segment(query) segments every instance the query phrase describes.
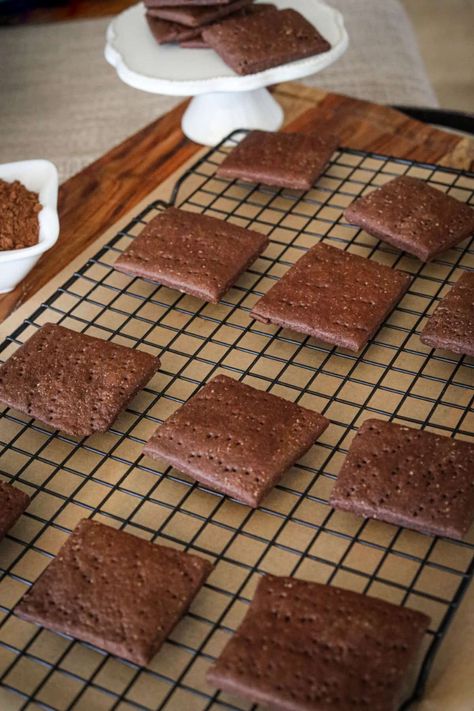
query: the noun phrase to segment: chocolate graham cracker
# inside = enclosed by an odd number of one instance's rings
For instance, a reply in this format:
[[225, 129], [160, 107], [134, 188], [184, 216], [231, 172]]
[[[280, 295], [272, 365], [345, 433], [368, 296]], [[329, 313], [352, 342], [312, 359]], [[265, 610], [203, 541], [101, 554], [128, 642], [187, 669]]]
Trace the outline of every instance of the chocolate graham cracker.
[[268, 245], [268, 238], [264, 235], [206, 215], [193, 213], [175, 208], [169, 208], [150, 222], [115, 263], [115, 268], [127, 274], [151, 279], [164, 285], [192, 295], [207, 301], [217, 303], [221, 298]]
[[144, 449], [144, 454], [154, 458], [162, 458], [176, 468], [215, 490], [227, 494], [255, 508], [287, 470], [307, 451], [329, 424], [322, 415], [279, 397], [253, 388], [226, 376], [220, 375], [214, 378], [158, 428]]
[[427, 616], [417, 611], [344, 589], [291, 578], [266, 575], [260, 581], [245, 618], [207, 675], [208, 682], [225, 691], [278, 711], [290, 711], [368, 709], [372, 711], [397, 711], [404, 700], [410, 693], [422, 640], [430, 622]]
[[162, 7], [154, 9], [149, 8], [147, 14], [153, 17], [194, 28], [203, 26], [232, 14], [250, 5], [254, 0], [234, 0], [231, 2], [223, 5], [205, 6], [178, 6]]
[[172, 7], [179, 6], [216, 6], [230, 4], [234, 0], [144, 0], [145, 7], [148, 8]]
[[245, 181], [292, 189], [309, 190], [323, 171], [337, 146], [337, 140], [334, 136], [297, 133], [275, 133], [255, 130], [249, 133], [229, 154], [217, 170], [218, 177], [241, 179]]
[[321, 341], [343, 347], [353, 351], [359, 351], [375, 333], [408, 288], [411, 278], [408, 274], [319, 242], [312, 248], [256, 303], [250, 315], [257, 320], [274, 324], [313, 336]]
[[370, 234], [392, 245], [413, 255], [426, 262], [470, 236], [474, 233], [474, 210], [468, 205], [434, 188], [424, 181], [407, 176], [400, 176], [351, 204], [345, 211], [345, 218], [349, 223], [360, 226]]
[[152, 16], [148, 13], [146, 13], [146, 18], [149, 28], [157, 42], [161, 44], [176, 42], [188, 41], [200, 35], [200, 28], [190, 28], [174, 22], [169, 22]]
[[355, 437], [342, 467], [330, 498], [330, 503], [336, 508], [417, 530], [430, 535], [437, 535], [460, 539], [466, 534], [474, 518], [474, 443], [454, 439], [429, 432], [375, 419], [368, 419], [362, 426]]
[[208, 49], [209, 45], [204, 41], [201, 35], [200, 35], [192, 39], [185, 40], [180, 42], [180, 46], [183, 48], [196, 49]]
[[474, 272], [464, 272], [448, 293], [441, 301], [428, 321], [420, 337], [422, 342], [435, 348], [441, 348], [459, 354], [474, 356]]
[[226, 20], [203, 28], [203, 38], [237, 74], [244, 75], [259, 72], [269, 68], [328, 51], [331, 46], [310, 22], [294, 9], [280, 10], [269, 10], [263, 13], [252, 14], [246, 17]]
[[[243, 17], [249, 14], [261, 13], [271, 9], [275, 9], [275, 5], [268, 3], [260, 3], [258, 4], [254, 4], [248, 5], [239, 11], [235, 12], [232, 16], [233, 18], [239, 16]], [[180, 42], [180, 46], [184, 48], [199, 49], [205, 49], [209, 48], [209, 44], [203, 39], [202, 34], [194, 38], [186, 40]]]
[[74, 436], [86, 436], [96, 432], [106, 431], [131, 399], [150, 379], [159, 367], [159, 359], [147, 353], [73, 331], [58, 325], [49, 323], [43, 326], [0, 367], [0, 401], [32, 417]]
[[7, 532], [16, 522], [29, 505], [30, 500], [28, 495], [20, 489], [4, 482], [0, 480], [0, 542]]
[[147, 665], [186, 611], [211, 570], [211, 564], [204, 559], [165, 546], [157, 545], [138, 537], [91, 520], [83, 520], [77, 526], [57, 555], [16, 607], [15, 612], [21, 618], [90, 643], [106, 651], [140, 665]]

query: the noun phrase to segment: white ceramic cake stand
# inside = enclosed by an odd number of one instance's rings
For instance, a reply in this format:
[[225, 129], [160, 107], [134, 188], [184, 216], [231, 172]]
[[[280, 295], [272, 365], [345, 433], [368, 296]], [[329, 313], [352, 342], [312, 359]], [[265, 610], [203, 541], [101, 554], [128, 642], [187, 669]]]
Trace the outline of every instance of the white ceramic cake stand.
[[184, 49], [176, 45], [158, 45], [150, 32], [145, 17], [145, 9], [142, 3], [133, 6], [114, 18], [108, 28], [105, 58], [116, 70], [121, 80], [133, 87], [152, 93], [182, 96], [194, 96], [183, 118], [182, 127], [186, 136], [192, 140], [207, 145], [214, 145], [234, 130], [240, 128], [277, 130], [283, 122], [283, 111], [265, 87], [279, 82], [292, 80], [316, 73], [335, 62], [344, 52], [349, 44], [342, 15], [321, 0], [270, 0], [281, 9], [290, 6], [306, 17], [331, 44], [331, 51], [246, 76], [237, 76], [212, 49]]

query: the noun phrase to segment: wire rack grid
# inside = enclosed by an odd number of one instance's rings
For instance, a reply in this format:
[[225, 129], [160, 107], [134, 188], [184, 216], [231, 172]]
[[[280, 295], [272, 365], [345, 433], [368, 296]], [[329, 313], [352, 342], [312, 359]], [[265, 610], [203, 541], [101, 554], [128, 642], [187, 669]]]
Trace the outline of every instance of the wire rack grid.
[[[460, 602], [474, 568], [474, 531], [462, 542], [432, 537], [330, 509], [327, 498], [354, 433], [364, 419], [375, 416], [465, 439], [473, 439], [474, 360], [425, 348], [418, 338], [426, 317], [463, 270], [474, 267], [474, 248], [467, 241], [425, 265], [343, 222], [342, 211], [355, 197], [401, 173], [420, 177], [463, 200], [473, 202], [474, 174], [351, 150], [339, 150], [314, 188], [305, 194], [216, 179], [215, 168], [242, 134], [238, 132], [201, 158], [177, 183], [170, 203], [266, 232], [271, 245], [216, 306], [141, 279], [133, 279], [112, 269], [114, 261], [142, 227], [168, 205], [155, 200], [46, 300], [0, 347], [0, 360], [4, 361], [43, 324], [49, 321], [162, 356], [162, 368], [105, 434], [75, 440], [11, 409], [0, 409], [0, 471], [32, 495], [32, 505], [0, 547], [0, 709], [27, 709], [249, 709], [253, 706], [209, 688], [204, 673], [240, 622], [262, 573], [290, 575], [349, 588], [421, 610], [432, 618], [413, 699], [421, 693], [435, 653]], [[23, 622], [12, 614], [16, 602], [47, 565], [77, 522], [91, 516], [132, 533], [208, 557], [214, 564], [213, 572], [192, 606], [148, 668], [140, 668], [84, 644]], [[332, 421], [329, 428], [256, 511], [197, 485], [182, 473], [142, 456], [143, 445], [158, 425], [218, 371], [322, 412]], [[412, 273], [412, 286], [374, 338], [358, 355], [248, 318], [253, 304], [306, 250], [319, 240]]]

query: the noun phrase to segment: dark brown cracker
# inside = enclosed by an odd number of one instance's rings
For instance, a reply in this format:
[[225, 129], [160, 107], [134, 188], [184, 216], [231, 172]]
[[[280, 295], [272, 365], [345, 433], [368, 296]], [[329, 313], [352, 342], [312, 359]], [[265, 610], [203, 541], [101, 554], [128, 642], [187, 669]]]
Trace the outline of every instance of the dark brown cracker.
[[262, 71], [269, 68], [328, 51], [331, 46], [320, 34], [301, 14], [290, 8], [282, 11], [274, 10], [250, 15], [244, 18], [237, 18], [213, 24], [203, 29], [203, 38], [237, 74], [245, 75]]
[[158, 43], [161, 44], [175, 42], [187, 41], [199, 36], [200, 32], [200, 28], [189, 28], [174, 22], [169, 22], [152, 16], [148, 13], [146, 13], [146, 19], [151, 32]]
[[[264, 12], [271, 9], [275, 9], [274, 5], [267, 3], [260, 3], [256, 5], [254, 4], [246, 6], [241, 10], [233, 14], [232, 17], [244, 16], [251, 14]], [[200, 36], [180, 42], [180, 46], [184, 48], [201, 49], [205, 49], [209, 48], [209, 44]]]
[[474, 233], [474, 210], [469, 206], [434, 188], [424, 181], [407, 176], [401, 176], [391, 181], [368, 195], [358, 199], [345, 210], [345, 217], [349, 223], [360, 226], [369, 233], [386, 242], [417, 257], [425, 262], [457, 244]]
[[29, 505], [30, 500], [27, 494], [20, 489], [0, 481], [0, 542], [11, 527], [12, 527]]
[[266, 3], [260, 2], [257, 4], [252, 4], [242, 10], [241, 13], [243, 15], [253, 14], [265, 12], [269, 10], [275, 10], [277, 9], [275, 5], [271, 3]]
[[15, 409], [74, 436], [86, 436], [96, 432], [106, 431], [131, 399], [148, 381], [159, 367], [159, 359], [146, 353], [76, 332], [55, 324], [45, 324], [0, 367], [0, 400]]
[[254, 318], [265, 323], [271, 323], [313, 336], [323, 341], [356, 351], [360, 350], [375, 333], [409, 286], [411, 279], [409, 275], [378, 263], [327, 245], [320, 243], [308, 251], [256, 304], [251, 313]]
[[255, 260], [268, 244], [268, 238], [260, 233], [245, 229], [229, 222], [175, 208], [169, 208], [152, 220], [115, 263], [115, 268], [130, 275], [143, 277], [216, 304], [238, 278]]
[[421, 335], [421, 342], [433, 347], [445, 349], [454, 353], [474, 356], [474, 272], [464, 272], [457, 282], [441, 301], [428, 321]]
[[180, 46], [184, 48], [197, 49], [206, 49], [210, 46], [203, 40], [202, 36], [197, 36], [196, 38], [187, 40], [180, 42]]
[[424, 431], [370, 418], [363, 424], [353, 441], [330, 498], [331, 504], [336, 508], [417, 530], [430, 535], [439, 535], [460, 539], [466, 534], [474, 518], [474, 444]]
[[254, 0], [235, 0], [224, 5], [204, 6], [186, 6], [162, 7], [155, 9], [149, 9], [148, 14], [155, 17], [192, 28], [201, 27], [232, 14], [251, 4]]
[[83, 520], [77, 526], [57, 555], [16, 607], [15, 612], [21, 618], [90, 643], [113, 654], [141, 665], [149, 663], [170, 632], [185, 613], [210, 572], [211, 564], [202, 558], [149, 542], [135, 536], [91, 520]]
[[216, 6], [229, 4], [233, 0], [145, 0], [144, 3], [146, 8], [174, 7], [179, 6], [186, 6], [190, 7], [199, 6]]
[[221, 374], [213, 379], [158, 428], [144, 449], [144, 453], [153, 458], [162, 458], [178, 469], [213, 489], [229, 495], [255, 508], [286, 471], [306, 452], [328, 425], [328, 420], [321, 415], [282, 398], [253, 388]]
[[272, 186], [309, 190], [323, 171], [337, 146], [337, 140], [334, 136], [296, 133], [274, 133], [262, 131], [252, 131], [232, 151], [218, 168], [217, 176], [234, 179], [238, 178], [250, 182], [261, 183]]
[[429, 618], [422, 613], [351, 591], [295, 579], [267, 575], [260, 582], [245, 618], [207, 675], [208, 681], [216, 687], [279, 711], [344, 711], [348, 710], [397, 711], [404, 698], [410, 693], [409, 684], [415, 671], [421, 642], [430, 622]]

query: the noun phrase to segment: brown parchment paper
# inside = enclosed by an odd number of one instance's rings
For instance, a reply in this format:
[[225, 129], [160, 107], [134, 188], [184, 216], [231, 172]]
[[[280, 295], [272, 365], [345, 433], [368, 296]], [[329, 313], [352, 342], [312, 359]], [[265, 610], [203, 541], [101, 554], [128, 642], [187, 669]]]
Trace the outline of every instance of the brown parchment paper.
[[[435, 300], [448, 287], [439, 282], [455, 281], [459, 268], [472, 266], [470, 254], [448, 253], [442, 264], [425, 265], [391, 250], [374, 248], [374, 239], [363, 234], [349, 249], [414, 273], [417, 280], [363, 358], [347, 357], [287, 331], [276, 339], [274, 326], [248, 328], [247, 310], [270, 284], [314, 242], [315, 232], [336, 243], [353, 238], [353, 232], [337, 222], [344, 206], [368, 184], [379, 184], [407, 168], [396, 161], [379, 166], [361, 157], [341, 153], [306, 203], [237, 185], [230, 190], [212, 180], [213, 165], [204, 164], [179, 194], [178, 204], [188, 197], [185, 208], [222, 217], [231, 212], [234, 222], [270, 232], [272, 248], [227, 296], [228, 306], [205, 307], [195, 299], [161, 288], [157, 307], [155, 287], [109, 270], [117, 252], [108, 252], [55, 303], [18, 337], [22, 343], [39, 324], [65, 316], [64, 324], [77, 329], [91, 321], [89, 332], [105, 338], [111, 328], [120, 342], [143, 337], [142, 324], [133, 317], [127, 325], [122, 312], [136, 313], [136, 296], [142, 299], [148, 321], [156, 318], [157, 326], [146, 338], [163, 356], [163, 368], [150, 387], [163, 394], [153, 404], [149, 394], [139, 394], [130, 408], [148, 415], [141, 419], [124, 413], [116, 429], [135, 438], [100, 436], [89, 438], [90, 448], [75, 447], [75, 440], [48, 436], [48, 428], [31, 426], [27, 417], [0, 418], [0, 468], [34, 496], [32, 506], [0, 548], [1, 563], [9, 572], [0, 583], [0, 710], [22, 709], [26, 700], [11, 690], [32, 696], [29, 709], [45, 704], [58, 709], [160, 708], [177, 709], [251, 708], [239, 699], [218, 695], [211, 704], [205, 694], [215, 694], [204, 682], [206, 668], [240, 622], [259, 576], [253, 571], [286, 574], [346, 586], [427, 611], [439, 626], [473, 553], [455, 542], [439, 541], [378, 522], [363, 522], [350, 514], [330, 514], [325, 501], [355, 428], [377, 408], [393, 415], [397, 421], [423, 420], [435, 432], [457, 427], [462, 438], [473, 436], [472, 417], [464, 413], [472, 385], [472, 369], [447, 354], [434, 359], [409, 329], [420, 329]], [[164, 542], [204, 554], [217, 564], [209, 584], [148, 670], [141, 671], [112, 658], [106, 660], [94, 650], [17, 620], [9, 611], [49, 561], [79, 519], [92, 515], [116, 527], [126, 520], [126, 530], [150, 538], [157, 529]], [[189, 489], [189, 479], [177, 472], [165, 476], [166, 465], [147, 460], [142, 467], [123, 463], [140, 458], [141, 444], [156, 427], [156, 418], [165, 419], [211, 373], [211, 362], [217, 366], [212, 372], [245, 371], [245, 381], [324, 412], [334, 423], [300, 465], [286, 475], [280, 487], [257, 512], [198, 488]], [[423, 699], [413, 707], [419, 711], [464, 711], [473, 708], [474, 650], [474, 594], [467, 592], [437, 655]], [[168, 199], [177, 175], [166, 182], [0, 326], [0, 341], [7, 337], [88, 260], [153, 199]], [[419, 167], [411, 173], [434, 180], [460, 197], [474, 187], [441, 170], [436, 176]], [[107, 281], [124, 291], [117, 306], [104, 286]], [[446, 574], [430, 563], [444, 565], [458, 572]], [[116, 247], [123, 249], [132, 238], [125, 234]], [[441, 604], [425, 598], [425, 593], [448, 602]], [[449, 384], [440, 397], [440, 378]], [[113, 453], [101, 458], [91, 449]], [[322, 466], [328, 476], [313, 477]], [[466, 541], [474, 542], [472, 530]]]

